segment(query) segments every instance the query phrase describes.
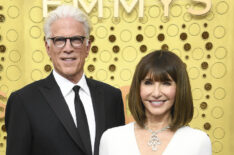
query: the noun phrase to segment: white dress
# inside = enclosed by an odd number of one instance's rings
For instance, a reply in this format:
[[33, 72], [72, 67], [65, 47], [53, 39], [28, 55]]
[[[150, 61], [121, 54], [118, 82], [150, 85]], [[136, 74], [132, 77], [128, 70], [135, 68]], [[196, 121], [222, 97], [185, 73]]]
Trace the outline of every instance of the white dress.
[[[164, 149], [163, 155], [212, 155], [211, 141], [206, 133], [200, 130], [194, 129], [190, 127], [186, 126], [178, 129], [175, 133], [165, 150]], [[102, 137], [101, 138], [99, 150], [99, 155], [140, 155], [140, 152], [138, 148], [135, 136], [134, 128], [134, 124], [133, 122], [126, 125], [113, 128], [109, 129], [103, 133]]]

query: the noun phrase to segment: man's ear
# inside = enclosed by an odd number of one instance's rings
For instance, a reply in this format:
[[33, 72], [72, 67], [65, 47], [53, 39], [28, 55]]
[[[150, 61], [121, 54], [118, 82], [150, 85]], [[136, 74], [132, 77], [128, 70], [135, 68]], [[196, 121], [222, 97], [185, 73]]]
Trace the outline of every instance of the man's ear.
[[87, 46], [86, 46], [88, 51], [90, 51], [91, 45], [91, 41], [89, 40], [87, 40]]
[[86, 45], [85, 49], [86, 47], [86, 56], [90, 55], [89, 54], [89, 53], [91, 46], [91, 41], [89, 40], [87, 40]]
[[46, 40], [44, 41], [46, 50], [49, 57], [50, 57], [50, 46], [49, 46], [47, 41]]

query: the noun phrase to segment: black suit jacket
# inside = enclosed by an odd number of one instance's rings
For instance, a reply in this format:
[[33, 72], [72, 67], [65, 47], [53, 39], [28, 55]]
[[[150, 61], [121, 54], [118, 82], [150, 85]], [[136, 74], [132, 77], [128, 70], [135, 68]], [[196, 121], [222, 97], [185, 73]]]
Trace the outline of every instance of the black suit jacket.
[[[17, 91], [12, 93], [9, 98], [6, 109], [5, 122], [7, 133], [7, 144], [6, 155], [92, 155], [91, 151], [90, 144], [86, 145], [89, 140], [82, 139], [83, 135], [80, 135], [77, 130], [67, 105], [58, 85], [55, 80], [52, 73], [48, 77], [42, 80], [32, 83]], [[123, 104], [120, 90], [101, 82], [86, 78], [91, 93], [96, 123], [96, 136], [95, 141], [94, 154], [98, 155], [100, 138], [102, 134], [106, 129], [124, 124], [124, 117]]]

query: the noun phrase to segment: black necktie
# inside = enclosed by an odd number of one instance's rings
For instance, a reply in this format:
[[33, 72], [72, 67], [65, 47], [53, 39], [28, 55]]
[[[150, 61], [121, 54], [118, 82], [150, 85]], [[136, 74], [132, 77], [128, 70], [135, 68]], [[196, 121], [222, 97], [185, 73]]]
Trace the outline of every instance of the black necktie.
[[86, 149], [91, 149], [91, 143], [89, 129], [87, 121], [87, 119], [83, 105], [79, 95], [79, 92], [80, 86], [77, 86], [77, 85], [73, 87], [73, 91], [75, 92], [75, 99], [74, 104], [75, 102], [75, 107], [77, 122], [77, 126], [78, 132], [79, 132], [83, 142], [84, 142], [84, 143], [86, 147]]

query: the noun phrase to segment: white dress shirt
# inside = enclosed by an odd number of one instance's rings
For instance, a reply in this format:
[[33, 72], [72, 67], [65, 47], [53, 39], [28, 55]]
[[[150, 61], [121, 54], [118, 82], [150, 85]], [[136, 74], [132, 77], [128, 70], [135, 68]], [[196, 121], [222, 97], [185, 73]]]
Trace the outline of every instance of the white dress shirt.
[[82, 76], [80, 80], [77, 84], [72, 83], [72, 82], [60, 75], [54, 70], [53, 69], [53, 74], [56, 81], [59, 86], [63, 96], [64, 97], [74, 121], [74, 122], [77, 127], [76, 115], [74, 103], [75, 94], [73, 90], [73, 87], [76, 85], [80, 86], [79, 95], [81, 100], [83, 104], [87, 119], [88, 123], [91, 141], [92, 151], [93, 154], [94, 152], [94, 145], [95, 139], [96, 125], [93, 107], [92, 100], [89, 88], [86, 81], [84, 73]]

